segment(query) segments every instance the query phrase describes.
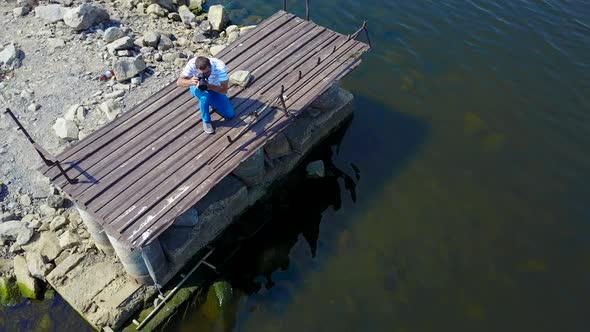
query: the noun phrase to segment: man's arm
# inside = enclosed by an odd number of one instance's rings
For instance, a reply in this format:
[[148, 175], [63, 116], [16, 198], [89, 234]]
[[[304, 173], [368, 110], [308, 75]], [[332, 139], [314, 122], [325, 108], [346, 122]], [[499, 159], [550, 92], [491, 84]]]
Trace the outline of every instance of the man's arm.
[[221, 83], [221, 85], [217, 85], [209, 84], [208, 85], [209, 90], [226, 95], [227, 95], [228, 91], [228, 81], [219, 82]]
[[182, 87], [189, 87], [193, 85], [197, 85], [198, 83], [198, 79], [193, 77], [191, 78], [182, 75], [178, 78], [177, 82], [177, 86]]

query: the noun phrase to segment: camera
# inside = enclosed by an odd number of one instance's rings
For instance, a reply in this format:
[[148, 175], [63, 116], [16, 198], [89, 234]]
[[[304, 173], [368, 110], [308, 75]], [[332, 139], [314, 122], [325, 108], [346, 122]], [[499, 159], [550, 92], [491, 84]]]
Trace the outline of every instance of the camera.
[[198, 74], [197, 78], [198, 80], [198, 84], [197, 86], [199, 90], [204, 91], [208, 90], [207, 79], [208, 77], [204, 74]]

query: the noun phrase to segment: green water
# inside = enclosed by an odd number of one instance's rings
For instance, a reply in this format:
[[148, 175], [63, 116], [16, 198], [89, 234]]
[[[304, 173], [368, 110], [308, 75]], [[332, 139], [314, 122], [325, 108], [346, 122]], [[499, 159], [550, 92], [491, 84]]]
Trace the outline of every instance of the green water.
[[[309, 159], [324, 159], [331, 171], [327, 180], [310, 181], [298, 170], [273, 201], [259, 206], [249, 218], [269, 218], [269, 224], [244, 252], [231, 261], [223, 275], [233, 283], [236, 300], [221, 317], [193, 308], [167, 331], [587, 331], [590, 320], [590, 190], [586, 182], [590, 179], [590, 2], [583, 0], [494, 1], [490, 0], [393, 1], [311, 0], [311, 18], [316, 22], [348, 35], [367, 19], [374, 48], [360, 67], [341, 83], [356, 96], [354, 119]], [[233, 21], [239, 24], [257, 23], [281, 8], [281, 1], [209, 1], [230, 7]], [[47, 330], [68, 330], [79, 320], [71, 310], [60, 309]], [[289, 0], [289, 10], [303, 16], [303, 0]], [[5, 323], [12, 313], [35, 311], [16, 308], [0, 317]], [[65, 308], [63, 302], [55, 301], [57, 308]]]
[[[269, 209], [271, 227], [255, 241], [250, 250], [236, 259], [227, 276], [242, 293], [234, 313], [213, 321], [196, 308], [170, 330], [321, 331], [588, 331], [590, 296], [590, 191], [587, 184], [590, 176], [590, 6], [587, 1], [377, 1], [328, 0], [312, 2], [311, 19], [342, 33], [351, 33], [367, 18], [374, 48], [359, 69], [348, 76], [341, 84], [356, 95], [354, 119], [342, 135], [313, 157], [328, 160], [354, 180], [354, 195], [347, 189], [344, 176], [334, 176], [319, 184], [297, 178], [283, 188], [285, 200], [277, 199]], [[251, 15], [268, 16], [282, 6], [272, 1], [225, 1], [231, 8], [245, 8], [233, 17], [236, 22], [258, 19]], [[303, 1], [288, 1], [289, 7], [303, 16]], [[359, 181], [350, 162], [359, 168]]]

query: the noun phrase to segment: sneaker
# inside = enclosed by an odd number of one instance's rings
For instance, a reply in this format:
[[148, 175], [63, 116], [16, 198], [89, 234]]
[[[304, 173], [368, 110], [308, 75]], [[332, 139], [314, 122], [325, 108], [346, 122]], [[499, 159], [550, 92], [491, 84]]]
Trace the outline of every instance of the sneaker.
[[207, 123], [203, 122], [203, 128], [204, 132], [209, 134], [213, 134], [215, 131], [211, 123]]

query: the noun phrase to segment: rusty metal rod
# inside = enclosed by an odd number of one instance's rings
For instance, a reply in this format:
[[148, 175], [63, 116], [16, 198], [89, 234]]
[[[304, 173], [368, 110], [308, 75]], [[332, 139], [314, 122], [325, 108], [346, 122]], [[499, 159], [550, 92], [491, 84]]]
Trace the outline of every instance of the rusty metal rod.
[[306, 20], [309, 21], [309, 0], [306, 0]]
[[287, 7], [286, 8], [287, 4], [287, 0], [283, 0], [283, 11], [284, 11], [288, 10], [286, 9]]

